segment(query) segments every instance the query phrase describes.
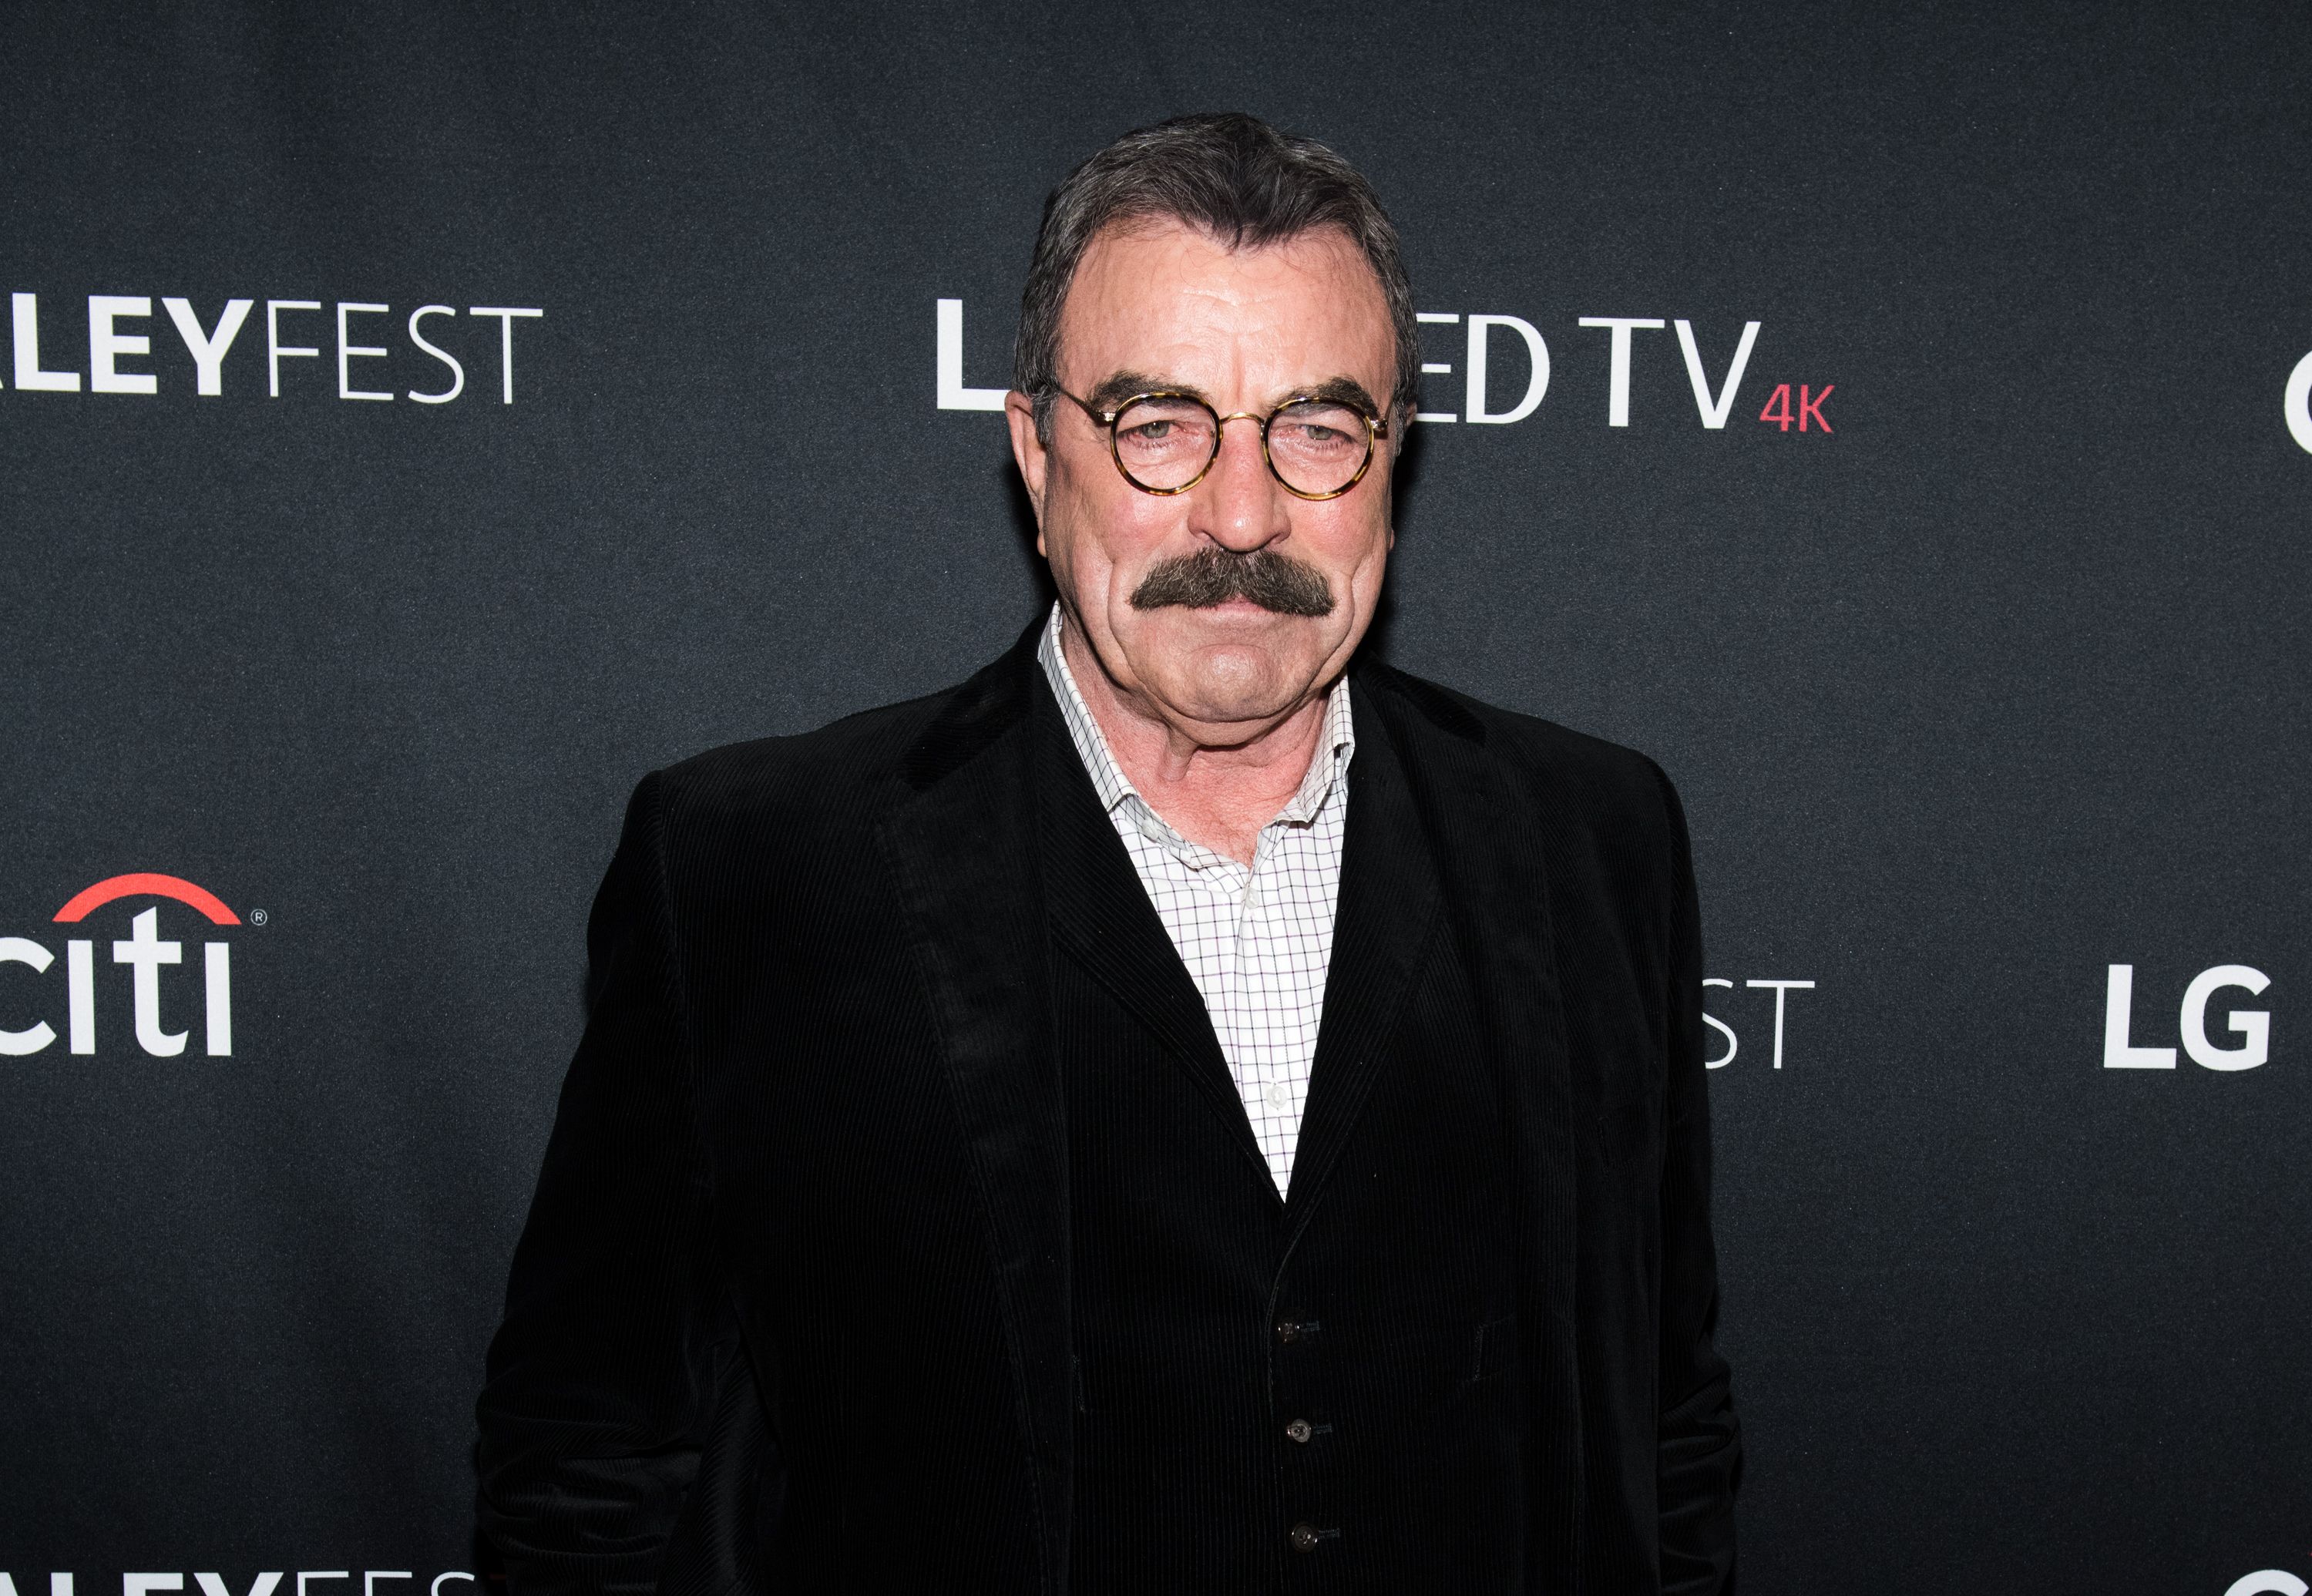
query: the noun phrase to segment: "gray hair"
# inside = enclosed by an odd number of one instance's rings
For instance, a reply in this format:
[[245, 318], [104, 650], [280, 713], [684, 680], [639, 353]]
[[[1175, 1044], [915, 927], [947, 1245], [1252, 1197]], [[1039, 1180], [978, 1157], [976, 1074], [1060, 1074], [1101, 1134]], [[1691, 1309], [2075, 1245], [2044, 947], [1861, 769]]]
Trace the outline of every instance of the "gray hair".
[[1125, 134], [1078, 166], [1047, 198], [1023, 297], [1015, 346], [1014, 387], [1032, 399], [1038, 435], [1048, 441], [1051, 408], [1057, 396], [1058, 334], [1062, 308], [1084, 251], [1103, 229], [1119, 223], [1169, 218], [1196, 226], [1231, 249], [1264, 247], [1330, 226], [1356, 244], [1378, 276], [1391, 317], [1397, 364], [1388, 413], [1406, 417], [1417, 405], [1420, 364], [1417, 321], [1397, 232], [1369, 182], [1339, 154], [1314, 140], [1286, 135], [1249, 114], [1226, 113], [1177, 118]]

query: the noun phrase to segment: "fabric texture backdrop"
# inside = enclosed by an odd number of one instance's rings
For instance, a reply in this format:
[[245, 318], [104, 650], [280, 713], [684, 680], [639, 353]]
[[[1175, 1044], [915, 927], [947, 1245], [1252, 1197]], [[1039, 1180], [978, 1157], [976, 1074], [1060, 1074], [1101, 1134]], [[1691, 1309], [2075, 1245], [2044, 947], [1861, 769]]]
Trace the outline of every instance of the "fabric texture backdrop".
[[[1242, 108], [1333, 144], [1372, 178], [1404, 232], [1432, 366], [1410, 450], [1380, 651], [1402, 668], [1647, 750], [1677, 779], [1693, 824], [1708, 948], [1725, 1329], [1749, 1451], [1742, 1555], [1752, 1590], [2222, 1592], [2256, 1570], [2312, 1578], [2312, 1397], [2306, 794], [2312, 505], [2312, 22], [2299, 6], [1684, 4], [1170, 7], [8, 6], [0, 15], [0, 1565], [22, 1596], [65, 1570], [92, 1596], [141, 1571], [285, 1575], [280, 1596], [399, 1596], [472, 1572], [471, 1399], [581, 1009], [583, 913], [639, 775], [719, 741], [800, 729], [959, 679], [1017, 636], [1047, 595], [995, 414], [1041, 197], [1072, 164], [1125, 128], [1182, 111]], [[83, 888], [157, 872], [214, 893], [225, 919], [145, 885], [59, 921]]]

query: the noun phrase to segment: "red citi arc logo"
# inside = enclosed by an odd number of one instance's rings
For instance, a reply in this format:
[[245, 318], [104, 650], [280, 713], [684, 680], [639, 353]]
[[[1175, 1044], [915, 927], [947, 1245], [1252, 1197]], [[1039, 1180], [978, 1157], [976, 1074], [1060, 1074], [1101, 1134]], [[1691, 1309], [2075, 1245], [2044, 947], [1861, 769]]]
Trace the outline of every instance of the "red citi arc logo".
[[[184, 943], [159, 937], [159, 909], [147, 907], [133, 916], [130, 936], [111, 942], [111, 962], [130, 967], [135, 1038], [145, 1055], [175, 1057], [186, 1050], [190, 1032], [166, 1030], [162, 1014], [162, 967], [184, 963]], [[72, 897], [54, 916], [56, 924], [79, 925], [96, 910], [124, 898], [162, 898], [187, 906], [217, 926], [240, 925], [241, 918], [215, 894], [183, 878], [154, 873], [132, 873], [101, 880]], [[97, 1052], [96, 938], [70, 938], [66, 944], [68, 1050], [77, 1056]], [[232, 1056], [231, 944], [209, 939], [203, 947], [205, 1052], [210, 1057]], [[20, 1029], [0, 1029], [0, 1056], [21, 1057], [41, 1052], [59, 1039], [53, 1025], [43, 1021]], [[19, 964], [44, 975], [56, 960], [52, 950], [27, 937], [0, 936], [0, 965]]]

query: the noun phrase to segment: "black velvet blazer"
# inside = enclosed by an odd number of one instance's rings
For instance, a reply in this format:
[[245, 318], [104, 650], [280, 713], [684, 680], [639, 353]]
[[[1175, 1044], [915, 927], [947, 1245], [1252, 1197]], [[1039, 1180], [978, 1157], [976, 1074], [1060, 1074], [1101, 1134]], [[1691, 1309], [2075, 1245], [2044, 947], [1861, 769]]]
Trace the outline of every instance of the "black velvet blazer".
[[[1162, 1041], [1187, 1037], [1194, 993], [1177, 960], [1125, 956], [1116, 928], [1153, 918], [1129, 872], [1076, 868], [1051, 819], [1056, 795], [1089, 786], [1035, 658], [1038, 628], [959, 688], [799, 735], [720, 749], [641, 783], [589, 925], [591, 1018], [566, 1081], [480, 1401], [481, 1517], [514, 1592], [1065, 1592], [1072, 1478], [1071, 1246], [1065, 1103], [1047, 1036], [1050, 958], [1064, 946]], [[1428, 931], [1451, 937], [1473, 978], [1513, 1152], [1530, 1591], [1610, 1596], [1731, 1590], [1738, 1438], [1716, 1322], [1698, 926], [1684, 820], [1668, 781], [1644, 758], [1362, 661], [1350, 673], [1358, 739], [1338, 922], [1300, 1162], [1319, 1163], [1357, 1099], [1335, 1086], [1369, 1066]]]

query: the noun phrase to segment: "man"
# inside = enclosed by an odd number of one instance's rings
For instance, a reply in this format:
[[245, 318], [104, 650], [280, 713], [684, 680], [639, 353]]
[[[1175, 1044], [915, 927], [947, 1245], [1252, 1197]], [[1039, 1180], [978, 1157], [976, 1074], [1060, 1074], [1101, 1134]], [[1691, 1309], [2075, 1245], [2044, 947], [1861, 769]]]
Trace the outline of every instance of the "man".
[[1738, 1446], [1715, 1323], [1697, 925], [1684, 824], [1668, 783], [1642, 758], [1463, 697], [1358, 656], [1391, 548], [1391, 472], [1416, 399], [1415, 319], [1394, 233], [1365, 181], [1325, 147], [1227, 116], [1184, 118], [1126, 136], [1073, 173], [1049, 201], [1024, 302], [1009, 425], [1060, 601], [1008, 654], [956, 688], [806, 734], [720, 750], [644, 780], [592, 916], [591, 1016], [565, 1086], [480, 1406], [483, 1516], [514, 1591], [1140, 1592], [1727, 1591]]

